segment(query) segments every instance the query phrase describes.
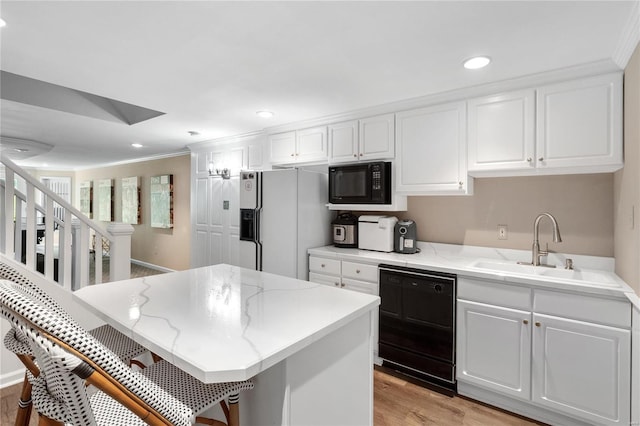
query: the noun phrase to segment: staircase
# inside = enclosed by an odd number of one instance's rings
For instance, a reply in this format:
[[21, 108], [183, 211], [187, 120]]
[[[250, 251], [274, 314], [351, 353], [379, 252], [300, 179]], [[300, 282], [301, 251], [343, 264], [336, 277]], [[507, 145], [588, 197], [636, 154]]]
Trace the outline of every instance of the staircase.
[[27, 269], [40, 272], [45, 278], [58, 282], [63, 288], [72, 291], [94, 283], [101, 283], [103, 279], [103, 256], [108, 253], [109, 261], [109, 281], [128, 279], [130, 275], [131, 238], [134, 229], [130, 224], [110, 223], [106, 228], [90, 219], [13, 162], [3, 153], [0, 157], [0, 254], [23, 264]]

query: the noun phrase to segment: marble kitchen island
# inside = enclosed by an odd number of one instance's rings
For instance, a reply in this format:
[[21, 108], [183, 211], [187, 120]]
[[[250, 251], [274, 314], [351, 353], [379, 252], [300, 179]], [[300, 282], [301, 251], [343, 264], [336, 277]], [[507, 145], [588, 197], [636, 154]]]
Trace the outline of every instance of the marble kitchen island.
[[241, 425], [364, 425], [373, 423], [372, 321], [380, 301], [378, 297], [227, 265], [216, 265], [201, 268], [109, 283], [87, 287], [75, 292], [74, 299], [102, 319], [167, 360], [206, 383], [253, 379], [255, 388], [240, 395]]

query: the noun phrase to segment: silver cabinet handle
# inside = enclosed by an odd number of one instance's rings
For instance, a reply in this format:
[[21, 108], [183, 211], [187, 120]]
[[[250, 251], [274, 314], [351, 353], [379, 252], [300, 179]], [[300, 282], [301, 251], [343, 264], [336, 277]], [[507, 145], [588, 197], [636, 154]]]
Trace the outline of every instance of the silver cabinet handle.
[[356, 273], [359, 274], [360, 272], [359, 268], [358, 270], [357, 268]]
[[541, 325], [541, 323], [536, 321], [535, 324], [536, 327], [540, 327]]
[[343, 283], [342, 282], [340, 286], [342, 287], [345, 287], [345, 284]]
[[525, 160], [528, 162], [532, 162], [532, 158], [530, 157], [529, 157]]
[[523, 324], [527, 325], [529, 322], [527, 319], [524, 319], [523, 322]]
[[354, 152], [353, 157], [357, 157], [357, 153], [356, 155]]
[[540, 161], [544, 161], [544, 159], [545, 158], [541, 157], [537, 160]]
[[338, 286], [341, 285], [337, 282], [333, 283], [336, 285], [334, 286]]
[[321, 268], [325, 268], [325, 264], [321, 264]]
[[363, 156], [362, 152], [361, 154], [360, 152], [359, 156]]
[[463, 182], [461, 181], [458, 182], [460, 189], [463, 185]]

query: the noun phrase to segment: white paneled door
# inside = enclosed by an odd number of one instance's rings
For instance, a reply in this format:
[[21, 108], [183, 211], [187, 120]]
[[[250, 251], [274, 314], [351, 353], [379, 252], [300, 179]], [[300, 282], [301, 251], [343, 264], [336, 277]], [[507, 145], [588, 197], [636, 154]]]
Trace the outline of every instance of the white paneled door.
[[[194, 180], [193, 199], [194, 212], [192, 216], [193, 228], [191, 266], [196, 267], [225, 263], [239, 265], [239, 176], [233, 176], [229, 179], [223, 179], [218, 176], [210, 176], [203, 165], [206, 164], [206, 153], [194, 154], [196, 175]], [[202, 163], [200, 168], [197, 163]]]

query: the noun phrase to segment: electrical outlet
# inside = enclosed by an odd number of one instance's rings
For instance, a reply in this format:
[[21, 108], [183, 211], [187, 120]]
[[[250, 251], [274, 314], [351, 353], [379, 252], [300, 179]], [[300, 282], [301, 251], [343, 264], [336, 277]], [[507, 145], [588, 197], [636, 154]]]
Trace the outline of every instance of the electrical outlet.
[[498, 239], [501, 240], [507, 240], [508, 238], [508, 230], [507, 225], [498, 225]]

